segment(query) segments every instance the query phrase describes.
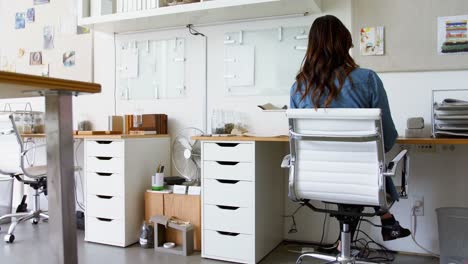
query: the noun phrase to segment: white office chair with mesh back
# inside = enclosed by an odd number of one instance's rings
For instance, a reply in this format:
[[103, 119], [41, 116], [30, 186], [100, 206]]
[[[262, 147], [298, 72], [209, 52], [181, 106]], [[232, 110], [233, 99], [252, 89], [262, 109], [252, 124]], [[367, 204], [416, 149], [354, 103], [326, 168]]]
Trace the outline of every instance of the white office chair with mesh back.
[[[406, 150], [401, 151], [387, 166], [385, 160], [380, 109], [289, 109], [286, 114], [289, 120], [290, 138], [290, 153], [283, 161], [283, 167], [289, 168], [289, 196], [293, 201], [303, 204], [317, 212], [329, 213], [340, 221], [341, 229], [341, 253], [337, 256], [331, 256], [313, 253], [301, 255], [296, 263], [301, 263], [304, 257], [310, 257], [324, 260], [328, 263], [372, 263], [358, 260], [351, 254], [351, 235], [353, 226], [360, 217], [371, 217], [385, 214], [392, 205], [387, 202], [385, 188], [385, 177], [395, 176], [397, 166], [403, 159], [401, 197], [406, 197], [406, 180], [409, 161]], [[309, 201], [320, 201], [330, 204], [336, 204], [338, 209], [332, 210], [316, 207]], [[364, 211], [366, 207], [379, 208], [372, 212]]]
[[31, 220], [33, 224], [38, 224], [41, 219], [49, 219], [47, 212], [40, 209], [40, 194], [43, 193], [47, 195], [47, 166], [27, 166], [26, 161], [28, 153], [29, 152], [45, 145], [38, 146], [34, 146], [31, 148], [26, 148], [21, 135], [16, 125], [14, 114], [12, 113], [8, 115], [11, 130], [3, 133], [4, 134], [13, 134], [19, 146], [20, 164], [18, 170], [10, 169], [8, 170], [0, 169], [0, 174], [7, 175], [14, 178], [20, 182], [30, 186], [34, 190], [33, 199], [33, 207], [31, 211], [27, 212], [21, 212], [0, 216], [0, 220], [11, 218], [16, 218], [17, 220], [11, 223], [7, 233], [4, 237], [4, 241], [8, 243], [13, 243], [15, 239], [14, 232], [18, 224], [26, 221]]

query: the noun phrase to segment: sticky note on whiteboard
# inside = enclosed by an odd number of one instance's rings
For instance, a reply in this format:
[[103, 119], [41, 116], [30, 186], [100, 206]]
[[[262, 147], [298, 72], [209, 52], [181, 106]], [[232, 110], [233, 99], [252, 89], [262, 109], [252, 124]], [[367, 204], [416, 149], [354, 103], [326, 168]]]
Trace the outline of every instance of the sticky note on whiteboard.
[[225, 46], [224, 73], [225, 83], [227, 87], [254, 86], [255, 84], [254, 75], [255, 77], [255, 47], [247, 45], [241, 45], [239, 46]]

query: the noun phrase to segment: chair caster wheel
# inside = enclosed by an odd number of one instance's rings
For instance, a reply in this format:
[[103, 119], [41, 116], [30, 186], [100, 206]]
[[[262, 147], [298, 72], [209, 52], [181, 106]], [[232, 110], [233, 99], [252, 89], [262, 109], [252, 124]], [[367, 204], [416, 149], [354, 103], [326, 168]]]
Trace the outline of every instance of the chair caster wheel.
[[4, 236], [4, 241], [7, 243], [13, 243], [15, 239], [15, 236], [13, 234], [9, 235], [8, 234]]
[[37, 225], [39, 222], [39, 220], [37, 219], [32, 219], [32, 223], [33, 225]]

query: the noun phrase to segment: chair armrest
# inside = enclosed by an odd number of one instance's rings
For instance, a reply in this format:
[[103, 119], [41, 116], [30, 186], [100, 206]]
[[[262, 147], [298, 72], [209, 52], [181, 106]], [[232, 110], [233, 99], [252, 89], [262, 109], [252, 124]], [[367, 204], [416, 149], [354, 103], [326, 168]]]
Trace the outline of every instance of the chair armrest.
[[401, 161], [403, 161], [403, 165], [401, 173], [401, 188], [400, 195], [399, 193], [400, 198], [407, 199], [408, 197], [407, 189], [408, 185], [408, 181], [407, 179], [409, 176], [409, 158], [408, 151], [405, 149], [401, 151], [400, 152], [387, 166], [384, 173], [383, 173], [385, 177], [388, 177], [395, 176], [396, 172], [396, 170]]
[[281, 165], [281, 168], [290, 168], [291, 166], [291, 155], [289, 154], [287, 155], [283, 158]]
[[42, 145], [35, 145], [32, 147], [24, 150], [21, 154], [21, 156], [25, 156], [29, 151], [39, 148], [45, 147], [48, 145], [44, 144], [40, 144]]
[[406, 149], [405, 149], [395, 156], [393, 160], [388, 164], [384, 173], [385, 176], [395, 176], [396, 172], [396, 170], [401, 160], [407, 156], [408, 152]]

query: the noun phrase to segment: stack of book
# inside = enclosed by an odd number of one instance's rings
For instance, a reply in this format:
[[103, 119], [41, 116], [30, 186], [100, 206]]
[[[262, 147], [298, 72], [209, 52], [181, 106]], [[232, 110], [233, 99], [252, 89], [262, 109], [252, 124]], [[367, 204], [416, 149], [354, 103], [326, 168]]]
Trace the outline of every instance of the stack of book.
[[129, 12], [140, 11], [162, 7], [169, 6], [199, 2], [201, 0], [117, 0], [116, 5], [116, 12], [118, 13]]
[[434, 103], [434, 137], [468, 137], [468, 101], [464, 101], [455, 99], [446, 99], [439, 103]]
[[159, 0], [117, 0], [116, 5], [116, 9], [117, 13], [129, 12], [146, 10], [150, 9], [154, 9], [159, 7]]

